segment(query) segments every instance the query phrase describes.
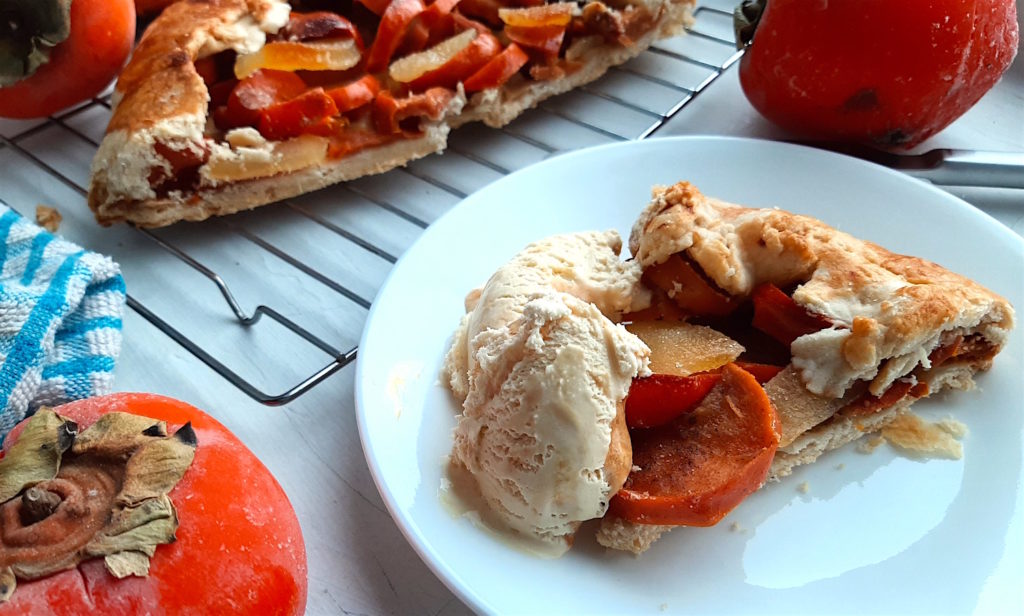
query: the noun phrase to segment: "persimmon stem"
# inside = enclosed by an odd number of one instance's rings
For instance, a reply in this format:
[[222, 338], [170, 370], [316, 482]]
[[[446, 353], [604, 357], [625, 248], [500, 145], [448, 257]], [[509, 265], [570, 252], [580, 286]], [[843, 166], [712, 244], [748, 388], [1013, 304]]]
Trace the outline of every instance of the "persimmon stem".
[[58, 494], [37, 486], [27, 489], [22, 496], [21, 521], [24, 526], [29, 526], [45, 519], [51, 515], [61, 503], [62, 497]]

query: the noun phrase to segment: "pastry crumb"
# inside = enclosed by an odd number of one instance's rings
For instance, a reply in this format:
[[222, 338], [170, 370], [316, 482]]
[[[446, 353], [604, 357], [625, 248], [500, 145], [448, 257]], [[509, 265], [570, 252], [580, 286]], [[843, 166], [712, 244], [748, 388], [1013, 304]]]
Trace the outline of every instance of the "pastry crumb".
[[845, 468], [845, 464], [844, 463], [840, 463], [835, 466], [836, 471], [837, 470], [842, 470]]
[[880, 435], [872, 435], [871, 437], [858, 443], [857, 447], [857, 451], [861, 453], [867, 454], [871, 453], [886, 440]]
[[968, 428], [965, 424], [951, 417], [946, 418], [938, 421], [935, 425], [957, 439], [961, 439], [968, 434]]
[[745, 528], [737, 522], [734, 521], [730, 526], [730, 531], [740, 533], [746, 532]]
[[797, 486], [797, 489], [800, 493], [805, 494], [809, 493], [810, 489], [809, 483], [806, 480]]
[[967, 429], [963, 423], [950, 418], [934, 422], [928, 422], [911, 413], [904, 413], [882, 430], [881, 437], [896, 447], [918, 455], [929, 457], [941, 457], [949, 459], [962, 459], [962, 445], [957, 439], [966, 435]]
[[40, 204], [36, 206], [35, 218], [37, 224], [49, 232], [54, 233], [57, 231], [62, 221], [62, 216], [56, 208]]
[[668, 609], [668, 605], [667, 603], [663, 603], [659, 605], [659, 610], [663, 612], [667, 610]]

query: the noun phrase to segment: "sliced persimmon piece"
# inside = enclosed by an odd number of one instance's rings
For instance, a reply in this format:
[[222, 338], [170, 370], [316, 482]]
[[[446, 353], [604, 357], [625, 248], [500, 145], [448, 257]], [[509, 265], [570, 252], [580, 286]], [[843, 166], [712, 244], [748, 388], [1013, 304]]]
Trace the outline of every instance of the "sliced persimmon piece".
[[393, 0], [383, 12], [373, 43], [367, 55], [366, 64], [367, 71], [373, 73], [385, 70], [403, 38], [406, 31], [414, 18], [427, 8], [422, 0]]
[[721, 379], [720, 373], [703, 373], [689, 376], [655, 374], [648, 377], [635, 379], [632, 383], [625, 401], [625, 416], [627, 425], [630, 429], [639, 428], [654, 428], [668, 423], [685, 413], [695, 408]]
[[359, 151], [387, 143], [396, 138], [390, 135], [382, 135], [375, 130], [352, 126], [350, 125], [330, 135], [327, 153], [329, 159], [338, 159]]
[[753, 326], [788, 346], [798, 337], [831, 327], [833, 323], [828, 318], [811, 312], [798, 304], [788, 295], [772, 283], [766, 283], [758, 286], [751, 295], [754, 308]]
[[196, 71], [202, 78], [208, 88], [218, 82], [218, 75], [216, 61], [213, 56], [208, 56], [194, 61], [194, 66]]
[[215, 117], [219, 128], [226, 129], [243, 126], [255, 126], [259, 121], [261, 111], [273, 105], [290, 100], [302, 94], [308, 87], [298, 75], [291, 72], [271, 70], [259, 70], [236, 84], [226, 100], [226, 112]]
[[381, 89], [379, 81], [372, 75], [366, 75], [361, 78], [347, 84], [329, 89], [327, 93], [334, 101], [339, 113], [344, 113], [359, 108], [372, 102]]
[[643, 274], [644, 281], [664, 291], [679, 307], [693, 315], [704, 316], [721, 316], [730, 314], [741, 303], [711, 285], [702, 274], [698, 272], [692, 264], [679, 253], [669, 257], [665, 262], [648, 267]]
[[694, 410], [657, 429], [632, 431], [633, 470], [623, 487], [610, 501], [609, 514], [635, 523], [674, 525], [709, 526], [715, 524], [762, 484], [767, 474], [779, 442], [778, 421], [775, 410], [764, 391], [751, 374], [730, 363], [723, 368], [721, 380]]
[[391, 3], [391, 0], [355, 0], [363, 5], [369, 10], [378, 16], [382, 15]]
[[436, 42], [445, 38], [452, 33], [448, 31], [452, 26], [450, 14], [460, 0], [435, 0], [410, 23], [397, 50], [398, 55], [402, 55], [422, 50], [431, 42]]
[[500, 0], [462, 0], [459, 12], [471, 18], [479, 18], [495, 26], [500, 26], [502, 22], [497, 14], [502, 7]]
[[649, 367], [653, 373], [684, 376], [699, 372], [711, 371], [736, 360], [745, 348], [727, 336], [709, 327], [682, 322], [664, 321], [638, 321], [626, 325], [627, 329], [642, 340], [651, 350]]
[[357, 49], [362, 50], [364, 46], [361, 36], [357, 28], [347, 19], [335, 13], [326, 11], [316, 11], [318, 12], [300, 13], [292, 12], [287, 23], [279, 33], [280, 38], [289, 41], [306, 41], [336, 39], [354, 39]]
[[255, 53], [239, 55], [236, 59], [234, 68], [235, 76], [242, 80], [260, 69], [270, 69], [284, 71], [308, 70], [313, 71], [341, 71], [349, 69], [359, 63], [362, 55], [355, 39], [330, 39], [332, 40], [302, 42], [284, 41], [272, 41]]
[[426, 74], [440, 69], [459, 54], [470, 46], [478, 34], [475, 30], [466, 30], [437, 44], [430, 48], [401, 58], [392, 63], [388, 70], [390, 77], [401, 83], [410, 83]]
[[866, 392], [860, 397], [852, 402], [841, 410], [846, 416], [866, 416], [891, 407], [902, 400], [908, 397], [912, 400], [929, 395], [929, 385], [925, 382], [913, 382], [909, 380], [897, 380], [888, 387], [879, 397]]
[[296, 138], [274, 143], [270, 158], [231, 158], [211, 157], [205, 168], [205, 174], [212, 180], [223, 182], [234, 182], [272, 176], [308, 168], [323, 162], [327, 158], [328, 138], [306, 134]]
[[758, 383], [763, 385], [779, 374], [785, 367], [769, 364], [741, 361], [736, 361], [735, 364], [752, 375], [756, 379]]
[[338, 110], [332, 98], [321, 88], [314, 88], [290, 100], [270, 106], [262, 111], [258, 126], [259, 132], [267, 139], [279, 141], [300, 136], [309, 129], [319, 124], [325, 119], [338, 114]]
[[467, 92], [473, 92], [498, 87], [504, 84], [524, 66], [530, 58], [516, 43], [511, 43], [503, 51], [488, 62], [464, 81], [464, 87]]
[[401, 98], [396, 98], [386, 90], [382, 90], [374, 100], [371, 110], [374, 127], [380, 135], [401, 135], [408, 131], [408, 127], [404, 125], [404, 121], [410, 118], [427, 118], [438, 121], [454, 95], [451, 90], [444, 88], [431, 88], [422, 93], [414, 94]]
[[689, 315], [670, 299], [662, 289], [655, 287], [650, 289], [652, 295], [650, 305], [646, 308], [633, 312], [622, 314], [622, 322], [652, 321], [656, 320], [679, 321], [685, 320]]
[[561, 49], [567, 27], [563, 25], [523, 26], [506, 25], [503, 31], [510, 41], [514, 42], [523, 47], [537, 51], [548, 57], [556, 57]]
[[551, 4], [522, 8], [498, 8], [498, 16], [506, 25], [522, 27], [558, 26], [564, 26], [568, 25], [577, 6], [575, 2], [560, 2]]
[[780, 447], [786, 447], [802, 434], [833, 416], [843, 405], [842, 399], [823, 397], [808, 391], [798, 370], [791, 363], [764, 385], [765, 392], [774, 403], [779, 419]]
[[[424, 60], [423, 64], [414, 70], [422, 70], [419, 75], [406, 82], [409, 88], [414, 91], [422, 91], [430, 88], [439, 87], [454, 89], [457, 84], [473, 74], [501, 52], [501, 42], [491, 33], [481, 33], [475, 30], [466, 30], [432, 48], [407, 57], [395, 62], [392, 66], [417, 57], [417, 64], [420, 59]], [[389, 71], [393, 79], [400, 82], [407, 77], [405, 67], [400, 71]], [[440, 49], [450, 42], [454, 45], [452, 49]], [[466, 44], [459, 49], [460, 43], [469, 40]], [[398, 74], [403, 75], [403, 79], [399, 79]], [[434, 50], [440, 51], [435, 55]], [[451, 51], [455, 52], [446, 57]], [[409, 70], [410, 75], [415, 71]]]

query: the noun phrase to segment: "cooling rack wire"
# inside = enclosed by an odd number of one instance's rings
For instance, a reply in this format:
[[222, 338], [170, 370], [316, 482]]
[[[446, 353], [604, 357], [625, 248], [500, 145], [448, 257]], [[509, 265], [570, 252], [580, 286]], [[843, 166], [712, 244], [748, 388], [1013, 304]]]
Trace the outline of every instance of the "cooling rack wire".
[[0, 200], [31, 218], [37, 203], [55, 206], [65, 219], [59, 232], [86, 247], [110, 254], [122, 264], [129, 291], [127, 306], [250, 397], [270, 407], [287, 404], [355, 360], [359, 336], [374, 294], [399, 256], [432, 221], [477, 189], [517, 169], [561, 152], [603, 143], [651, 137], [741, 57], [733, 45], [730, 8], [734, 0], [701, 0], [695, 12], [696, 24], [683, 36], [667, 39], [588, 86], [546, 102], [501, 130], [469, 125], [452, 133], [447, 150], [388, 173], [343, 184], [249, 213], [154, 231], [129, 227], [98, 228], [84, 204], [91, 156], [101, 139], [110, 113], [109, 94], [41, 122], [0, 122]]

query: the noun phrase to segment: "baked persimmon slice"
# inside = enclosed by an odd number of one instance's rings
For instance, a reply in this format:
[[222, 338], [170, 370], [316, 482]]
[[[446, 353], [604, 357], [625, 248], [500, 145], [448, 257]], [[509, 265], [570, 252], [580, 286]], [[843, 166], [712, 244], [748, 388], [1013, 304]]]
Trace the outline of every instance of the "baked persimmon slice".
[[833, 323], [827, 317], [814, 313], [799, 305], [788, 295], [773, 284], [765, 283], [757, 287], [751, 296], [754, 308], [753, 327], [771, 336], [788, 347], [798, 337], [831, 327]]
[[634, 468], [622, 488], [610, 501], [609, 514], [635, 523], [700, 526], [713, 526], [764, 482], [779, 442], [778, 421], [776, 412], [764, 391], [753, 376], [734, 364], [728, 364], [722, 368], [720, 381], [695, 409], [654, 430], [635, 430], [631, 432]]
[[691, 262], [681, 254], [674, 254], [664, 262], [646, 268], [643, 275], [644, 282], [663, 291], [682, 309], [692, 315], [709, 316], [723, 316], [732, 313], [741, 302], [718, 289]]

